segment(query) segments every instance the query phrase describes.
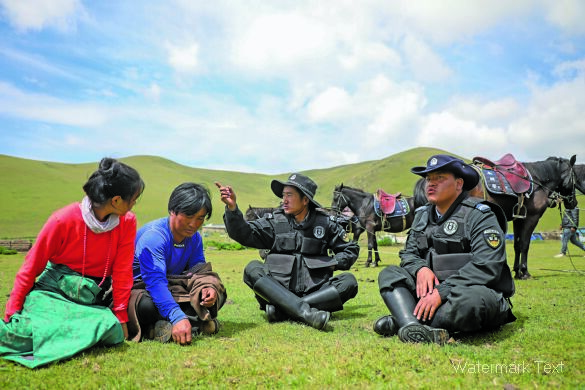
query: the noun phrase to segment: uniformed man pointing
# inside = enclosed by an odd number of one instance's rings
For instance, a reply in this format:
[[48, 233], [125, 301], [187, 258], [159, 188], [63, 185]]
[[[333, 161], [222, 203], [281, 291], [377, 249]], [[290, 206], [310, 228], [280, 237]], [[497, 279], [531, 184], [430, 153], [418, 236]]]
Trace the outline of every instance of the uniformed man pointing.
[[486, 330], [495, 328], [515, 320], [508, 298], [514, 294], [515, 288], [506, 257], [505, 242], [506, 220], [499, 206], [468, 195], [468, 191], [478, 185], [479, 177], [477, 171], [459, 159], [446, 155], [435, 155], [428, 159], [426, 167], [414, 167], [410, 171], [426, 179], [425, 191], [428, 203], [417, 210], [403, 250], [399, 253], [401, 260], [400, 266], [390, 266], [380, 272], [378, 280], [381, 295], [391, 314], [378, 319], [374, 325], [375, 332], [384, 336], [398, 335], [402, 342], [422, 342], [444, 344], [449, 338], [449, 332]]
[[224, 221], [229, 236], [244, 246], [270, 250], [264, 263], [256, 260], [249, 263], [244, 270], [244, 281], [255, 293], [261, 309], [265, 311], [269, 322], [291, 319], [305, 323], [317, 329], [324, 329], [332, 312], [342, 310], [343, 304], [357, 294], [358, 286], [356, 278], [350, 273], [341, 273], [333, 276], [334, 270], [349, 270], [358, 257], [359, 247], [355, 242], [346, 242], [344, 229], [320, 209], [320, 205], [314, 199], [317, 186], [309, 177], [297, 173], [289, 176], [287, 181], [272, 180], [271, 187], [274, 194], [282, 199], [282, 207], [269, 216], [248, 222], [244, 218], [236, 203], [236, 196], [232, 188], [216, 183], [221, 195], [221, 199], [226, 205]]

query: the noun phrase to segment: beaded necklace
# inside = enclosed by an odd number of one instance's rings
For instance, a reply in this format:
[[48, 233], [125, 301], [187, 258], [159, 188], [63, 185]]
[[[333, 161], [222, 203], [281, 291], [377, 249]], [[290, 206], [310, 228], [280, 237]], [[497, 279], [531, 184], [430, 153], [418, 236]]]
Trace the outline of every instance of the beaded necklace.
[[[112, 231], [109, 231], [109, 239], [108, 248], [105, 267], [104, 272], [102, 279], [98, 285], [98, 287], [102, 287], [101, 286], [105, 280], [110, 260], [111, 247], [112, 239]], [[87, 226], [85, 223], [84, 235], [83, 252], [82, 273], [82, 277], [84, 277], [85, 265], [86, 255], [87, 233]]]

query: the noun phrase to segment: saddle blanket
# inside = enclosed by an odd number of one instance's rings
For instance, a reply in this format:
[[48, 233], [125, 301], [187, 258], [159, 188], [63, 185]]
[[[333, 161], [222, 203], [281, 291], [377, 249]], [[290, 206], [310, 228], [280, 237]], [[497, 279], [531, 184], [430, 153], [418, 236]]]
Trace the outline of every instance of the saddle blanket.
[[[493, 169], [482, 167], [482, 174], [486, 189], [493, 194], [504, 195], [519, 196], [513, 189], [509, 182], [503, 174]], [[525, 193], [528, 195], [532, 194], [533, 189], [533, 185], [530, 180], [530, 185], [528, 189]]]
[[[386, 218], [397, 217], [401, 217], [408, 214], [410, 212], [410, 208], [408, 203], [406, 199], [402, 198], [397, 198], [395, 204], [394, 211], [390, 214], [384, 214]], [[377, 215], [381, 217], [384, 215], [380, 208], [380, 202], [374, 195], [374, 209]]]

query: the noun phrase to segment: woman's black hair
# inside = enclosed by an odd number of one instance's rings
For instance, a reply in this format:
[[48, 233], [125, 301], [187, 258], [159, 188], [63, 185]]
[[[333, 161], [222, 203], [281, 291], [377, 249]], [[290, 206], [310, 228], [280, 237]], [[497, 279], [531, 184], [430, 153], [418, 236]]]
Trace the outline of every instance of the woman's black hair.
[[112, 158], [106, 157], [100, 161], [98, 170], [93, 173], [83, 187], [86, 194], [93, 203], [99, 205], [103, 205], [110, 199], [116, 196], [120, 196], [125, 201], [129, 202], [136, 193], [141, 193], [144, 189], [145, 185], [138, 172], [133, 168]]
[[202, 209], [206, 209], [206, 218], [209, 219], [212, 214], [212, 206], [210, 192], [208, 188], [201, 184], [189, 182], [178, 185], [173, 191], [169, 199], [168, 206], [169, 213], [179, 214], [180, 213], [190, 216], [194, 215]]

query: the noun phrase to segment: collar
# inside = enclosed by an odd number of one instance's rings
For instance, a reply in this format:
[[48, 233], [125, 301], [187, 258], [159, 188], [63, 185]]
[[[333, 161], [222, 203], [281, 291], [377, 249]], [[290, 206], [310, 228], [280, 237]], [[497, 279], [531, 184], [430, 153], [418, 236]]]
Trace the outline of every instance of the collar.
[[113, 213], [109, 215], [107, 219], [103, 222], [99, 221], [96, 216], [92, 208], [92, 204], [88, 196], [85, 196], [80, 204], [81, 213], [85, 223], [94, 233], [98, 234], [110, 231], [117, 227], [119, 223], [119, 216]]

